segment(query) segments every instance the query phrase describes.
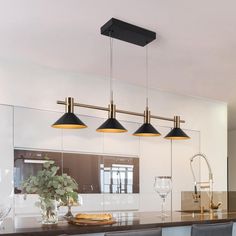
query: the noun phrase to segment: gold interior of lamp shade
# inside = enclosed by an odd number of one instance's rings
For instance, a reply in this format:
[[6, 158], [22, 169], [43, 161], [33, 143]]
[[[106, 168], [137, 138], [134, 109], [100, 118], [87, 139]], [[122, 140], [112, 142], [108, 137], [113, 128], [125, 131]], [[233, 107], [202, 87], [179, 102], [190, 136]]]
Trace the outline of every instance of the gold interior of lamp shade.
[[132, 135], [137, 136], [143, 136], [148, 137], [148, 136], [152, 137], [157, 136], [161, 136], [161, 134], [147, 133], [139, 133], [135, 134], [135, 133]]
[[81, 125], [77, 124], [79, 125], [75, 124], [55, 124], [51, 126], [54, 128], [69, 129], [78, 129], [87, 128], [87, 126], [85, 125]]
[[165, 139], [172, 140], [187, 140], [191, 138], [189, 137], [165, 137]]
[[99, 129], [95, 130], [98, 132], [111, 133], [122, 133], [127, 132], [127, 130], [121, 129], [110, 129], [106, 128], [108, 129]]

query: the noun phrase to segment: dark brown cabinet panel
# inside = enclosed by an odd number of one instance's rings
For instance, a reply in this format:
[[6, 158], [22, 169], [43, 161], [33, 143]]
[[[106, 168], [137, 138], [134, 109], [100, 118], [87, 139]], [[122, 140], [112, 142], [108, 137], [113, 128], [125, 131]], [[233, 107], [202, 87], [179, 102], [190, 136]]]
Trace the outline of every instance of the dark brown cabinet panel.
[[43, 163], [48, 159], [55, 161], [55, 164], [60, 167], [60, 173], [66, 173], [75, 179], [79, 186], [79, 193], [116, 193], [120, 194], [131, 193], [139, 193], [139, 158], [120, 156], [112, 156], [76, 153], [67, 153], [30, 150], [24, 150], [14, 149], [14, 179], [15, 193], [21, 193], [21, 183], [31, 175], [35, 175], [43, 167]]

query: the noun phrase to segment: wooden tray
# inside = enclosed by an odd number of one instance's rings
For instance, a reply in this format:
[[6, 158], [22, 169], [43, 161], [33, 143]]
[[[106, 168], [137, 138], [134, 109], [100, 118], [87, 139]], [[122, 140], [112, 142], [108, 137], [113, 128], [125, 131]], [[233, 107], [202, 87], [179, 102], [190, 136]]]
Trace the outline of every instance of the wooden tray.
[[116, 223], [115, 219], [107, 220], [96, 220], [80, 219], [73, 218], [68, 221], [69, 225], [70, 224], [82, 226], [91, 225], [91, 226], [95, 225], [93, 226], [104, 225], [110, 225]]

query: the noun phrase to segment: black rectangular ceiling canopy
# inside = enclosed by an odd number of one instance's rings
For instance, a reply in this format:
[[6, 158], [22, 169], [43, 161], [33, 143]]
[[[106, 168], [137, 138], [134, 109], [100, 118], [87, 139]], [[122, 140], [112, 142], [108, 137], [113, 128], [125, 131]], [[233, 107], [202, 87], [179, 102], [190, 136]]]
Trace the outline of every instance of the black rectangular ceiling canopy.
[[113, 18], [110, 19], [110, 20], [101, 27], [101, 34], [103, 35], [110, 36], [117, 39], [137, 45], [141, 46], [145, 46], [151, 42], [156, 39], [156, 33], [152, 31], [145, 29], [135, 25], [130, 24], [126, 22]]

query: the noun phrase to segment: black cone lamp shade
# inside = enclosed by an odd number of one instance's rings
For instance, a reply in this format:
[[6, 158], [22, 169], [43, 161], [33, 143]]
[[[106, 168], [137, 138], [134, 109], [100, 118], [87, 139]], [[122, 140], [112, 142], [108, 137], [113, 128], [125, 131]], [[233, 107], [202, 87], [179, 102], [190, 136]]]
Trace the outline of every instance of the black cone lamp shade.
[[127, 131], [120, 123], [115, 117], [115, 106], [112, 102], [109, 106], [109, 118], [95, 131], [99, 132], [114, 133], [120, 133], [127, 132]]
[[69, 97], [70, 98], [66, 98], [66, 113], [60, 118], [52, 125], [53, 128], [70, 129], [79, 129], [88, 127], [74, 114], [74, 102], [73, 98]]
[[167, 139], [177, 140], [181, 140], [190, 139], [190, 137], [180, 128], [174, 128], [164, 137]]
[[62, 117], [57, 120], [52, 126], [54, 128], [71, 129], [75, 129], [86, 128], [87, 126], [73, 113], [65, 113]]
[[161, 134], [154, 128], [152, 124], [150, 124], [150, 112], [147, 107], [144, 113], [144, 122], [142, 126], [132, 135], [137, 136], [143, 136], [147, 137], [160, 136]]
[[160, 136], [161, 134], [149, 123], [145, 123], [132, 135], [137, 136]]
[[165, 139], [176, 140], [186, 140], [191, 138], [180, 128], [180, 118], [179, 116], [175, 116], [174, 119], [174, 127], [165, 137]]
[[108, 118], [97, 130], [97, 132], [103, 132], [114, 133], [118, 133], [127, 132], [127, 131], [120, 123], [116, 118]]

